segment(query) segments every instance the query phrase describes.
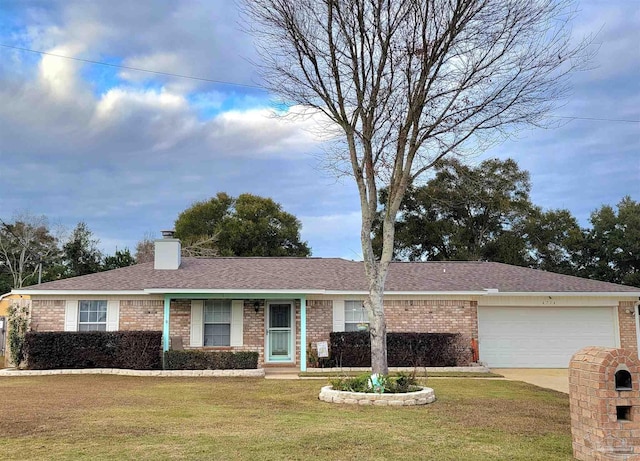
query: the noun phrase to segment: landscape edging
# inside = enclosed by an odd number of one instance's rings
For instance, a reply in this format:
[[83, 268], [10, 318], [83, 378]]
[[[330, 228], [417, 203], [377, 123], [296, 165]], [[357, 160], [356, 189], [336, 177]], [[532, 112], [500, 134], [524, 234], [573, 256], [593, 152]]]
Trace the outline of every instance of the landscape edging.
[[323, 401], [331, 403], [338, 403], [358, 405], [397, 406], [406, 406], [425, 405], [435, 401], [435, 394], [433, 389], [428, 387], [423, 387], [418, 391], [403, 393], [371, 393], [355, 392], [335, 390], [330, 385], [322, 387], [318, 398]]
[[32, 370], [0, 369], [0, 377], [14, 377], [58, 375], [81, 374], [98, 374], [149, 377], [248, 377], [263, 378], [265, 375], [265, 369], [223, 370], [143, 370], [98, 368], [92, 369], [62, 369], [40, 370]]

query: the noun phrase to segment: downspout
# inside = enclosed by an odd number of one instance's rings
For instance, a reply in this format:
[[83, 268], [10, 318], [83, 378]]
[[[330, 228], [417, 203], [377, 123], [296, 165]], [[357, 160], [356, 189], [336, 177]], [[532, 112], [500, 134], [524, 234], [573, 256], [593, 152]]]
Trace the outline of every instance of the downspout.
[[304, 373], [307, 369], [307, 350], [306, 327], [306, 296], [301, 296], [300, 301], [300, 336], [301, 340], [300, 351], [300, 371]]

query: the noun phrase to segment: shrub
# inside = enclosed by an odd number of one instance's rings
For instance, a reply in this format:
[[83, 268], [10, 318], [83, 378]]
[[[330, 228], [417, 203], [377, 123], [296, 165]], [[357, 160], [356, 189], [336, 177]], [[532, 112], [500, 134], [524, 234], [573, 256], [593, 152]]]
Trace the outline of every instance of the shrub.
[[461, 335], [450, 333], [388, 333], [387, 340], [388, 361], [391, 366], [412, 367], [424, 367], [455, 366], [459, 363], [458, 342]]
[[8, 327], [8, 338], [10, 354], [10, 360], [18, 369], [26, 358], [26, 334], [29, 327], [29, 306], [15, 302], [9, 306]]
[[[387, 333], [387, 356], [389, 366], [406, 367], [424, 367], [455, 366], [466, 361], [468, 353], [467, 348], [460, 347], [462, 335], [451, 333]], [[368, 332], [334, 332], [330, 334], [331, 349], [331, 357], [339, 366], [348, 367], [371, 367], [370, 337]]]
[[340, 368], [342, 366], [351, 367], [367, 367], [371, 366], [370, 336], [368, 331], [355, 331], [353, 332], [334, 332], [330, 333], [330, 356]]
[[332, 359], [327, 357], [319, 357], [317, 350], [312, 347], [312, 343], [310, 341], [307, 348], [307, 363], [308, 367], [313, 368], [331, 368], [335, 365]]
[[165, 352], [164, 359], [165, 369], [170, 370], [184, 369], [191, 370], [212, 369], [257, 369], [259, 356], [258, 352], [227, 352], [188, 350], [170, 350]]
[[29, 332], [26, 336], [26, 345], [27, 367], [31, 369], [91, 368], [161, 369], [161, 345], [162, 331], [129, 331], [95, 332]]
[[[370, 381], [371, 375], [367, 373], [354, 377], [340, 377], [329, 380], [334, 390], [353, 392], [361, 392], [370, 393], [374, 392]], [[400, 374], [396, 377], [380, 376], [379, 379], [385, 393], [405, 393], [419, 390], [420, 388], [415, 378], [407, 374]]]
[[399, 373], [397, 377], [391, 379], [387, 379], [385, 387], [385, 392], [392, 393], [404, 393], [419, 390], [418, 382], [416, 380], [415, 376], [410, 375], [405, 373]]

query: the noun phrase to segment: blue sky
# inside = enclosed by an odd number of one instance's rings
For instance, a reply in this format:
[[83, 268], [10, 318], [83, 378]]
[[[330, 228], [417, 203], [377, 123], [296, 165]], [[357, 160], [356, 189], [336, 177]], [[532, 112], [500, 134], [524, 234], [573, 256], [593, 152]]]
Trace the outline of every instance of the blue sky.
[[[0, 1], [0, 44], [29, 48], [78, 58], [250, 85], [235, 86], [170, 77], [101, 66], [0, 47], [0, 218], [8, 220], [21, 211], [47, 215], [51, 223], [71, 230], [79, 220], [86, 222], [108, 254], [122, 247], [134, 248], [139, 239], [171, 227], [180, 210], [222, 191], [235, 195], [245, 192], [271, 197], [303, 222], [302, 233], [316, 255], [359, 259], [359, 204], [354, 184], [347, 178], [337, 179], [321, 168], [322, 145], [314, 118], [275, 119], [272, 95], [250, 86], [259, 84], [253, 40], [240, 29], [237, 11], [232, 2], [18, 1]], [[585, 226], [591, 212], [603, 204], [615, 205], [626, 194], [640, 201], [640, 123], [560, 119], [558, 129], [528, 131], [468, 161], [475, 164], [489, 157], [512, 157], [531, 173], [533, 202], [546, 208], [568, 208]], [[573, 28], [577, 38], [595, 32], [598, 54], [589, 70], [574, 76], [572, 96], [554, 116], [640, 120], [640, 0], [581, 1]]]

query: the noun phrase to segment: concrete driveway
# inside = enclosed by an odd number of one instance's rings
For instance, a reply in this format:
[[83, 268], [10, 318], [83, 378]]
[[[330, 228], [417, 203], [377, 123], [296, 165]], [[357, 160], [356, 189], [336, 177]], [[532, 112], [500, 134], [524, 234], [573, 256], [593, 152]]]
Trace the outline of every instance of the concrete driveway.
[[569, 394], [568, 369], [530, 369], [494, 368], [490, 371], [503, 375], [507, 379], [517, 381], [521, 381], [545, 388], [546, 388]]

